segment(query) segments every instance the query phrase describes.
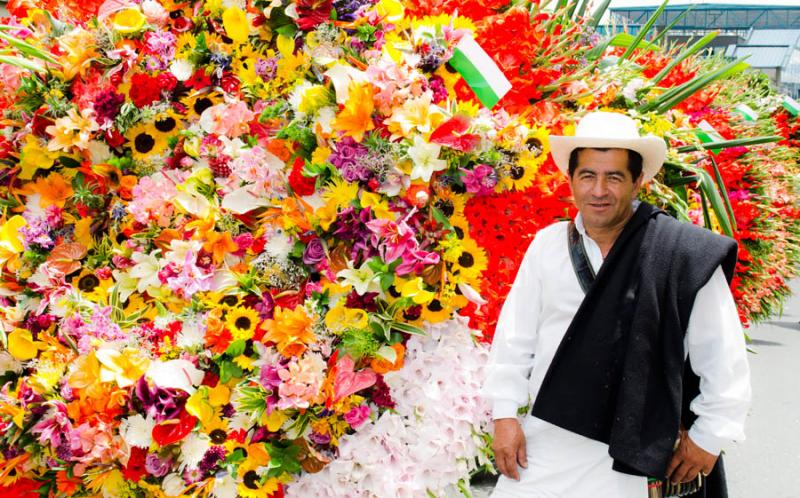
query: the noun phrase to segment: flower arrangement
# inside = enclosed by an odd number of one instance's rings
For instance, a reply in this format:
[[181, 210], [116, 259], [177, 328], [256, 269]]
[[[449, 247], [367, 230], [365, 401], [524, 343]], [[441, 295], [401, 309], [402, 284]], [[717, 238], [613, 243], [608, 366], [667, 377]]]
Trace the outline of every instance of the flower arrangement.
[[[799, 257], [791, 142], [777, 149], [745, 142], [712, 156], [692, 132], [696, 120], [711, 120], [728, 139], [775, 134], [769, 126], [751, 130], [730, 113], [731, 104], [749, 96], [728, 96], [717, 82], [733, 75], [723, 63], [673, 53], [639, 41], [602, 40], [593, 31], [600, 16], [587, 17], [572, 1], [561, 10], [494, 2], [419, 2], [395, 0], [107, 2], [9, 3], [10, 18], [0, 28], [0, 102], [5, 130], [0, 141], [0, 344], [0, 489], [26, 496], [342, 496], [401, 496], [442, 495], [487, 462], [486, 410], [479, 398], [486, 344], [527, 244], [539, 228], [573, 213], [567, 185], [548, 156], [550, 133], [567, 133], [586, 110], [606, 107], [630, 113], [674, 146], [669, 168], [647, 195], [678, 216], [725, 231], [738, 224], [737, 238], [747, 243], [736, 286], [743, 317], [758, 317], [795, 269]], [[496, 108], [484, 108], [448, 61], [463, 38], [475, 37], [512, 83], [512, 89]], [[507, 44], [508, 29], [519, 35], [520, 45]]]

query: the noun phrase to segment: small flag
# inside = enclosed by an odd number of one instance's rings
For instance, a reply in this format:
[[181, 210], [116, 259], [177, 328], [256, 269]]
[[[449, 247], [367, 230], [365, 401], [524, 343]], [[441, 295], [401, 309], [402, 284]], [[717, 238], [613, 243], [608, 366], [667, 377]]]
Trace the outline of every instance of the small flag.
[[[694, 131], [703, 144], [714, 142], [724, 141], [725, 140], [717, 131], [714, 127], [705, 120], [704, 120], [699, 123], [697, 128]], [[718, 154], [721, 149], [710, 149], [714, 154]]]
[[738, 104], [734, 109], [734, 111], [740, 114], [745, 120], [750, 121], [756, 121], [759, 116], [757, 112], [752, 109], [752, 108], [745, 104]]
[[455, 48], [449, 63], [455, 70], [459, 72], [484, 106], [488, 108], [494, 107], [501, 98], [511, 89], [512, 85], [504, 75], [498, 66], [472, 37], [464, 36]]
[[795, 117], [800, 113], [800, 103], [788, 96], [785, 96], [782, 104], [785, 109]]

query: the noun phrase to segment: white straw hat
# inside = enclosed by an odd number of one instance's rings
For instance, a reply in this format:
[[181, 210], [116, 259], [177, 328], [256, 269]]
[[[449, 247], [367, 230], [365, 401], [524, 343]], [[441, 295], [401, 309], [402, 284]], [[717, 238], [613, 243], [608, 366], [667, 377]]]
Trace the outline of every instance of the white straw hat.
[[666, 156], [667, 148], [665, 141], [661, 138], [652, 135], [640, 136], [637, 124], [634, 120], [626, 115], [618, 113], [597, 111], [585, 115], [576, 126], [574, 136], [550, 136], [551, 154], [556, 164], [563, 173], [568, 175], [570, 153], [577, 148], [619, 148], [633, 150], [641, 154], [643, 161], [643, 181], [647, 182], [655, 176], [663, 164]]

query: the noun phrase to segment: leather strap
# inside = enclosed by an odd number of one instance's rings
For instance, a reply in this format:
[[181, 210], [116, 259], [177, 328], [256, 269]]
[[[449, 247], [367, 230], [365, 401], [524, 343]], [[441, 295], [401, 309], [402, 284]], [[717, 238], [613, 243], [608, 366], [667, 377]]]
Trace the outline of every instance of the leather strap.
[[590, 263], [582, 241], [581, 236], [576, 227], [574, 222], [570, 221], [568, 225], [568, 248], [572, 265], [581, 287], [584, 293], [588, 293], [589, 288], [591, 287], [595, 280], [596, 275]]

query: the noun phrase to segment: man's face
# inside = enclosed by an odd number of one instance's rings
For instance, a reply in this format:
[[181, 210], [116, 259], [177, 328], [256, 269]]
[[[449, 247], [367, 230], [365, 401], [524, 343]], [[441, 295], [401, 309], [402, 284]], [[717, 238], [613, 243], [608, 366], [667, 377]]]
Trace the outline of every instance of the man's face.
[[642, 182], [642, 174], [635, 182], [628, 168], [628, 151], [624, 149], [608, 149], [604, 151], [593, 149], [585, 149], [578, 152], [577, 167], [569, 180], [576, 206], [581, 212], [586, 229], [593, 234], [601, 234], [606, 231], [614, 231], [626, 222], [632, 211], [631, 203], [637, 194]]

